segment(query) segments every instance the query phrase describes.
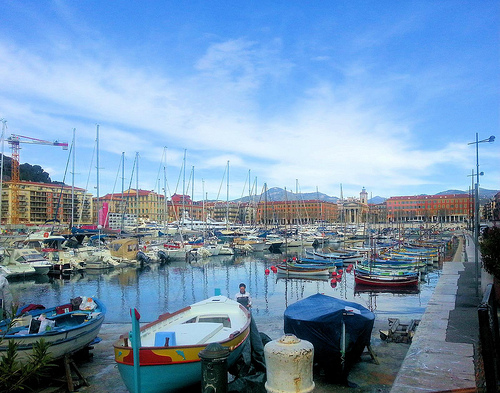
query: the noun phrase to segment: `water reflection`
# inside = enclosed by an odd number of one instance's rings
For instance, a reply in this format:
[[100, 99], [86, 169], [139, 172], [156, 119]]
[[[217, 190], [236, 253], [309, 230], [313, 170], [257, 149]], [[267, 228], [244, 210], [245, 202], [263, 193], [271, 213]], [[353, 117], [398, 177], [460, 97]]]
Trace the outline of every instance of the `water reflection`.
[[389, 316], [403, 313], [420, 317], [430, 297], [439, 276], [439, 271], [429, 273], [417, 292], [406, 291], [398, 292], [369, 288], [362, 288], [354, 284], [353, 273], [346, 273], [333, 289], [328, 278], [311, 278], [287, 277], [272, 273], [266, 275], [265, 270], [283, 260], [283, 254], [260, 253], [243, 256], [219, 256], [187, 262], [173, 262], [163, 265], [152, 265], [145, 269], [123, 268], [104, 273], [89, 272], [75, 275], [68, 279], [45, 278], [39, 277], [26, 281], [11, 281], [11, 288], [15, 299], [22, 303], [38, 303], [47, 306], [64, 303], [77, 296], [94, 296], [100, 298], [106, 305], [108, 309], [106, 322], [129, 322], [129, 308], [138, 308], [144, 322], [155, 320], [162, 313], [173, 312], [194, 302], [202, 300], [214, 294], [216, 288], [220, 290], [222, 295], [232, 298], [237, 291], [240, 282], [245, 282], [253, 300], [252, 312], [257, 322], [282, 320], [283, 314], [287, 306], [303, 298], [316, 293], [322, 293], [358, 303], [375, 311], [384, 320]]

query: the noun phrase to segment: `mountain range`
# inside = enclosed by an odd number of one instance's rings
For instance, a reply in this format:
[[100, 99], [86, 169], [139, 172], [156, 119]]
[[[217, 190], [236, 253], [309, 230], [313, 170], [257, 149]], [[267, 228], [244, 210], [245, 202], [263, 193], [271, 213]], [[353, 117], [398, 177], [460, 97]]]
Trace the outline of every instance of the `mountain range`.
[[[267, 190], [266, 195], [263, 194], [251, 197], [255, 201], [263, 201], [266, 199], [271, 202], [280, 201], [296, 201], [317, 200], [335, 203], [341, 198], [334, 196], [330, 196], [320, 192], [300, 193], [293, 193], [278, 187], [274, 187]], [[491, 190], [479, 188], [479, 200], [490, 200], [500, 190]], [[467, 194], [470, 192], [459, 190], [445, 190], [434, 195]], [[387, 198], [379, 196], [376, 196], [369, 199], [367, 203], [374, 204], [384, 203]], [[235, 200], [232, 202], [249, 202], [250, 197], [246, 196]], [[428, 194], [419, 194], [423, 196]]]

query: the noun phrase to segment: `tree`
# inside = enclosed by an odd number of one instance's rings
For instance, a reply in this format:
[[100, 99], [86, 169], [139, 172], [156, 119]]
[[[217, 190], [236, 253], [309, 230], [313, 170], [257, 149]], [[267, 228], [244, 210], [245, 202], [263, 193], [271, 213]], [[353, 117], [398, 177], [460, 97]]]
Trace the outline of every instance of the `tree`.
[[500, 280], [500, 227], [488, 227], [484, 229], [482, 235], [482, 239], [480, 242], [480, 249], [482, 256], [483, 265], [486, 271], [494, 276], [496, 279]]
[[27, 163], [25, 163], [20, 165], [19, 169], [20, 169], [20, 180], [31, 181], [41, 183], [51, 183], [50, 177], [48, 173], [44, 171], [42, 167], [38, 165], [33, 166]]

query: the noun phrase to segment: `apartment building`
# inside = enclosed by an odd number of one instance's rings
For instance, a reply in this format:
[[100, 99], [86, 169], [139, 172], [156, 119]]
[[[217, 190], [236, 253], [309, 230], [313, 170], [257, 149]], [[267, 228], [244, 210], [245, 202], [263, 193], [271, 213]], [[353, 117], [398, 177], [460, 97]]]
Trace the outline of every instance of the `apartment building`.
[[432, 195], [404, 196], [390, 197], [385, 201], [388, 220], [393, 222], [410, 221], [437, 222], [450, 223], [456, 222], [456, 223], [469, 221], [473, 213], [473, 202], [468, 194], [452, 194], [448, 195]]
[[[20, 225], [40, 225], [45, 223], [50, 220], [57, 220], [63, 225], [71, 226], [73, 218], [73, 225], [88, 225], [92, 224], [92, 195], [87, 193], [85, 189], [57, 184], [30, 182], [22, 181], [18, 183], [18, 210], [17, 215]], [[11, 181], [4, 181], [2, 185], [1, 206], [1, 225], [7, 225], [13, 224], [12, 217], [13, 195]]]

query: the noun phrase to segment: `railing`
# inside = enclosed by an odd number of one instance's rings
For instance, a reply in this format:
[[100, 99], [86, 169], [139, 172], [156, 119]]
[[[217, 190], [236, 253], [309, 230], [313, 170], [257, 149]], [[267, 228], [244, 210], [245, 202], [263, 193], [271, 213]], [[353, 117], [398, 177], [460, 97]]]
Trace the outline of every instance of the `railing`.
[[479, 332], [480, 336], [481, 350], [480, 356], [482, 357], [484, 369], [484, 375], [486, 386], [486, 393], [498, 392], [500, 377], [500, 342], [498, 316], [498, 312], [496, 298], [494, 288], [494, 284], [488, 284], [481, 303], [478, 308]]

